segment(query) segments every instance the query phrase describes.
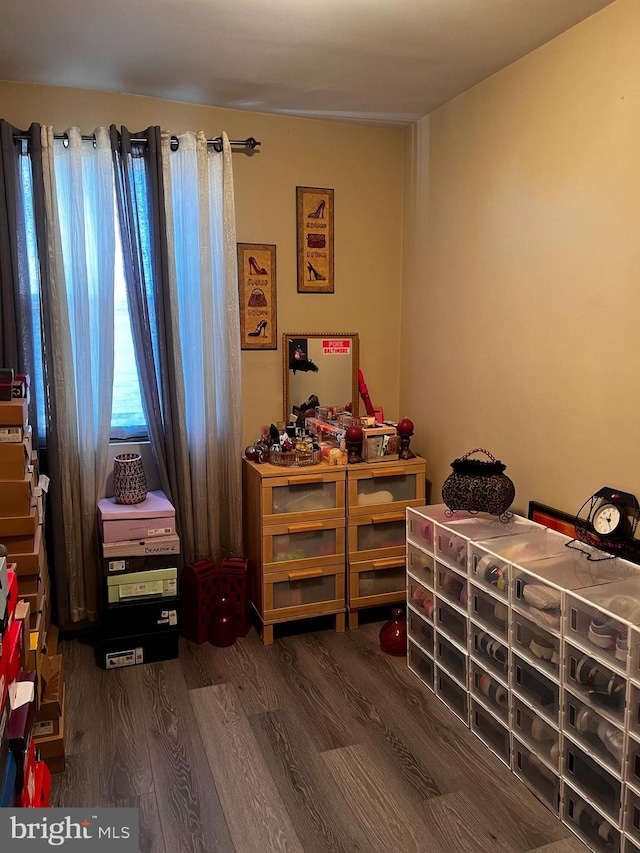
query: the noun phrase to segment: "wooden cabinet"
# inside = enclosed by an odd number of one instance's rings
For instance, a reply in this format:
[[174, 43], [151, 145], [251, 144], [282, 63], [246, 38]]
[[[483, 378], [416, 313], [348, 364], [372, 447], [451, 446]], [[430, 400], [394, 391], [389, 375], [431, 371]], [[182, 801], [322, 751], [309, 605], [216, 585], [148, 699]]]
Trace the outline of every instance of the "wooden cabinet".
[[425, 460], [415, 456], [412, 460], [355, 464], [347, 467], [347, 607], [349, 614], [349, 629], [358, 628], [358, 613], [362, 608], [404, 602], [406, 594], [405, 562], [406, 558], [406, 508], [423, 505], [425, 495]]
[[334, 613], [336, 631], [343, 631], [345, 626], [345, 497], [346, 475], [344, 466], [332, 467], [325, 464], [295, 468], [285, 468], [268, 464], [257, 464], [243, 459], [243, 512], [244, 552], [251, 562], [252, 605], [262, 627], [262, 639], [265, 644], [273, 643], [273, 626], [278, 623]]
[[252, 563], [252, 606], [261, 624], [263, 643], [273, 643], [273, 626], [283, 622], [321, 615], [334, 614], [336, 631], [344, 630], [347, 608], [350, 628], [358, 627], [358, 611], [363, 608], [404, 601], [405, 595], [406, 526], [405, 513], [407, 507], [422, 506], [425, 500], [425, 463], [421, 458], [404, 461], [369, 463], [332, 467], [325, 463], [297, 468], [286, 468], [243, 460], [243, 509], [244, 553]]

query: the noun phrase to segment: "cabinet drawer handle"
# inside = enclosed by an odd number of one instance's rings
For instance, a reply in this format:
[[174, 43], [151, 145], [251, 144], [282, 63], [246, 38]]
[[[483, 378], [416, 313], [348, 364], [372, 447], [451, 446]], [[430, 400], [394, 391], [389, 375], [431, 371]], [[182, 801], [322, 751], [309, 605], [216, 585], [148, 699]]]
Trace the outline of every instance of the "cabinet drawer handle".
[[288, 478], [287, 481], [288, 485], [293, 486], [300, 484], [313, 484], [320, 483], [324, 482], [322, 476], [310, 475], [293, 478]]
[[407, 470], [403, 468], [392, 468], [381, 471], [371, 471], [369, 477], [374, 478], [382, 477], [401, 476], [407, 474]]
[[396, 558], [385, 558], [387, 559], [376, 560], [372, 561], [372, 566], [377, 569], [382, 568], [386, 568], [401, 567], [405, 565], [405, 561], [404, 558], [400, 559]]
[[303, 523], [289, 525], [287, 529], [289, 533], [324, 530], [323, 525], [324, 524], [316, 522], [309, 522]]
[[287, 577], [290, 581], [306, 579], [316, 577], [323, 575], [323, 570], [319, 568], [317, 569], [301, 570], [299, 571], [288, 573]]
[[383, 514], [371, 515], [371, 523], [374, 524], [403, 520], [405, 517], [404, 513], [381, 513]]

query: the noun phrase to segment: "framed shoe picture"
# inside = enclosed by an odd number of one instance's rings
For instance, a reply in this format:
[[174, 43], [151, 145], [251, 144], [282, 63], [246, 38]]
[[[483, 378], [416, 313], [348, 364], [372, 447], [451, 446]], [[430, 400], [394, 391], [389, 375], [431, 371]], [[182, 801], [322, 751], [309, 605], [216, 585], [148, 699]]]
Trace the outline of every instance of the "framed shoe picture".
[[302, 187], [296, 187], [297, 233], [297, 293], [334, 293], [334, 189]]
[[240, 319], [241, 349], [275, 350], [278, 346], [277, 331], [277, 290], [276, 267], [276, 245], [237, 243], [237, 252]]

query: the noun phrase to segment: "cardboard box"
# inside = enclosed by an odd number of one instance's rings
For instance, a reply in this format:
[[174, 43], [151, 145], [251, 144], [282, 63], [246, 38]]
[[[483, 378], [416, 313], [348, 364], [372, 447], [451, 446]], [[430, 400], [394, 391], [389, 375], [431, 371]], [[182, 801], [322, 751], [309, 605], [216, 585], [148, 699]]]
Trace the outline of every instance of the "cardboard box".
[[47, 629], [44, 640], [43, 649], [45, 653], [49, 656], [57, 655], [58, 651], [58, 642], [59, 632], [57, 627], [51, 624]]
[[170, 536], [175, 534], [175, 509], [162, 491], [153, 491], [148, 493], [144, 501], [135, 505], [117, 504], [112, 497], [98, 501], [98, 519], [100, 532], [104, 543], [110, 543]]
[[0, 480], [0, 516], [6, 517], [19, 516], [25, 516], [30, 513], [33, 494], [32, 480], [30, 475], [26, 474], [22, 480]]
[[126, 542], [107, 543], [103, 544], [103, 557], [108, 558], [134, 556], [141, 556], [175, 554], [179, 554], [180, 550], [180, 541], [177, 535], [163, 537], [156, 537], [146, 540]]
[[24, 479], [26, 473], [27, 467], [30, 463], [30, 454], [27, 440], [20, 443], [12, 443], [0, 444], [0, 476], [5, 480], [20, 480]]
[[60, 721], [63, 713], [65, 688], [63, 655], [49, 656], [43, 655], [41, 662], [41, 671], [40, 675], [42, 687], [40, 706], [35, 715], [35, 723], [37, 727], [37, 733], [34, 728], [34, 736], [39, 737], [43, 736], [47, 737], [59, 734], [60, 728]]
[[399, 440], [396, 429], [392, 427], [380, 426], [382, 427], [367, 428], [363, 430], [362, 456], [364, 461], [369, 463], [374, 462], [397, 460], [399, 457]]
[[137, 573], [122, 576], [107, 577], [108, 597], [109, 604], [114, 604], [124, 600], [139, 599], [153, 597], [173, 597], [177, 595], [177, 567]]
[[41, 758], [45, 761], [51, 773], [64, 772], [65, 734], [65, 705], [63, 701], [61, 716], [59, 720], [59, 730], [57, 734], [45, 737], [34, 738], [34, 742], [40, 753]]
[[135, 572], [175, 567], [177, 562], [174, 554], [166, 555], [148, 555], [108, 558], [103, 560], [103, 570], [105, 575], [134, 573]]
[[46, 555], [44, 537], [42, 528], [40, 525], [36, 530], [34, 538], [34, 547], [31, 552], [15, 554], [10, 557], [15, 563], [17, 567], [16, 571], [19, 577], [38, 574], [42, 571], [46, 564]]
[[5, 401], [0, 401], [0, 427], [18, 426], [24, 428], [28, 423], [28, 409], [27, 400], [22, 398], [18, 398]]
[[14, 516], [0, 517], [0, 541], [4, 541], [5, 537], [18, 536], [29, 534], [34, 535], [38, 527], [41, 523], [41, 515], [38, 508], [37, 501], [33, 500], [28, 514], [21, 516]]
[[8, 427], [0, 427], [0, 443], [21, 443], [24, 439], [24, 428], [21, 426], [10, 426]]
[[22, 636], [21, 640], [22, 646], [22, 669], [35, 669], [35, 664], [32, 668], [28, 666], [30, 649], [30, 605], [28, 601], [23, 600], [19, 600], [17, 604], [14, 616], [15, 620], [21, 623], [22, 629]]
[[180, 599], [176, 597], [123, 603], [119, 606], [106, 607], [103, 612], [102, 619], [102, 632], [105, 639], [115, 638], [133, 635], [137, 633], [148, 634], [155, 632], [162, 633], [179, 627], [180, 619]]
[[96, 649], [98, 665], [105, 669], [112, 669], [174, 659], [178, 657], [180, 632], [178, 628], [171, 631], [126, 637], [118, 639], [102, 639], [98, 641]]

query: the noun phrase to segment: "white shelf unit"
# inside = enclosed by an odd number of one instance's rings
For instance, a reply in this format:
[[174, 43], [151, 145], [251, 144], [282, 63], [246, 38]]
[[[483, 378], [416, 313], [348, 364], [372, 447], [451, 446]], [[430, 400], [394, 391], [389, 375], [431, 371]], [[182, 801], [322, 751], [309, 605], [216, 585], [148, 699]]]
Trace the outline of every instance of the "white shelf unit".
[[569, 549], [570, 538], [516, 515], [507, 524], [488, 514], [449, 513], [444, 504], [407, 509], [407, 611], [409, 668], [568, 828], [596, 853], [640, 853], [640, 567], [578, 543]]

